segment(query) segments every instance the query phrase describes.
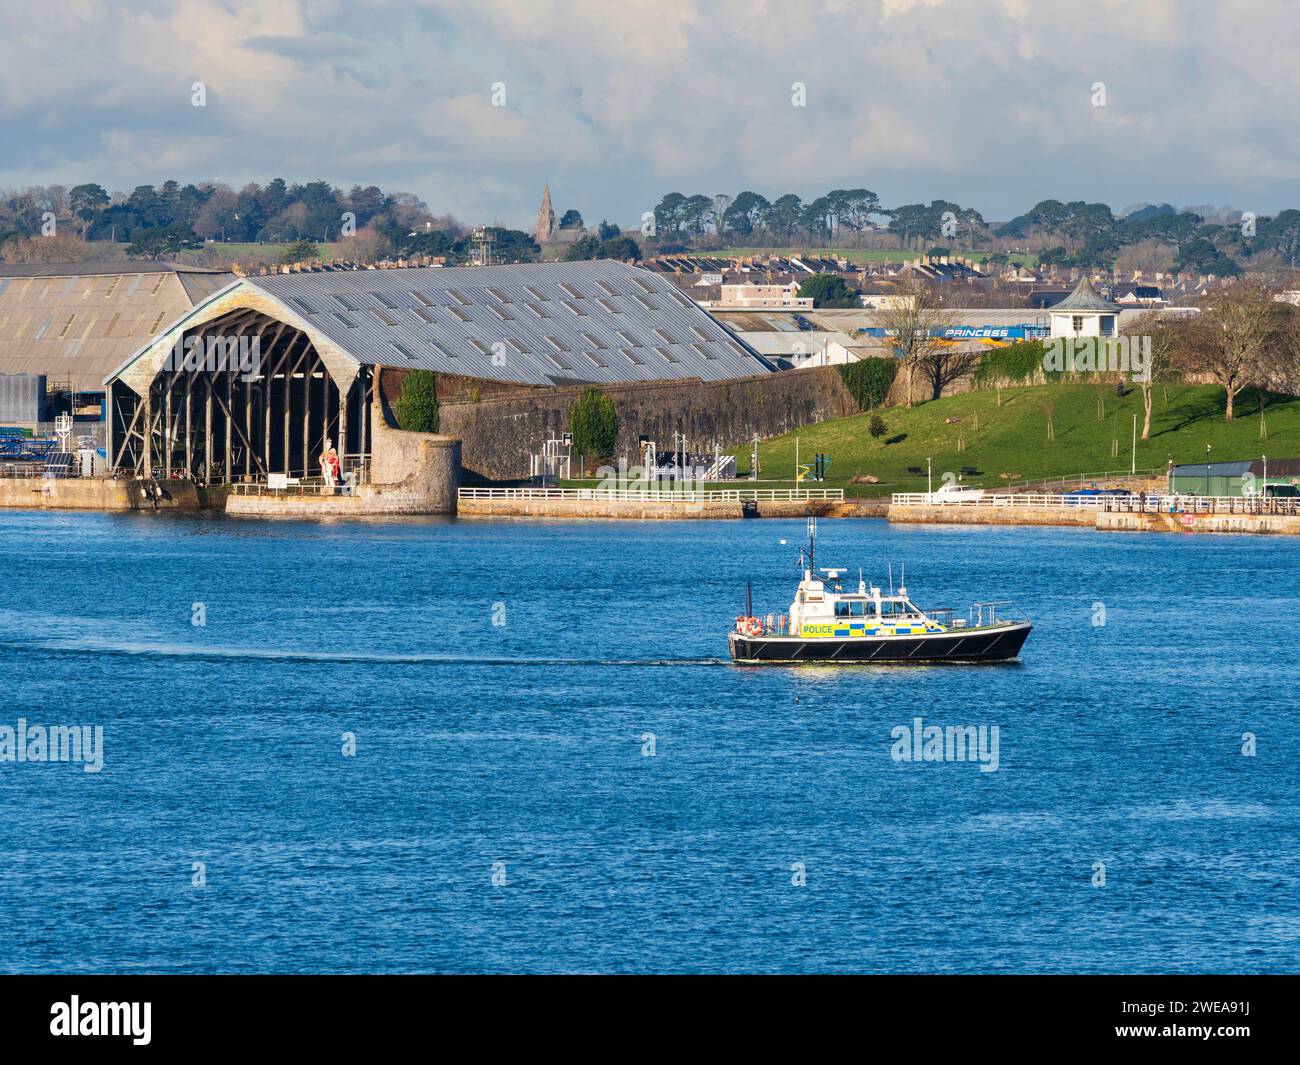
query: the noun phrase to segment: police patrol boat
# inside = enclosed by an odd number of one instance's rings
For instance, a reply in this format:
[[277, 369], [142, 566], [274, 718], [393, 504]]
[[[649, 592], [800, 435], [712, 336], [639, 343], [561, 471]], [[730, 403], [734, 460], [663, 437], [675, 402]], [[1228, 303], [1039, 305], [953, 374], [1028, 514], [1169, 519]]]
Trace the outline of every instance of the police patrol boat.
[[738, 662], [989, 662], [1016, 659], [1032, 628], [1030, 620], [1007, 617], [1014, 610], [1007, 601], [973, 603], [964, 619], [950, 609], [923, 611], [910, 600], [902, 573], [896, 593], [892, 585], [892, 566], [889, 593], [859, 578], [856, 591], [843, 591], [844, 568], [823, 568], [819, 578], [815, 563], [816, 518], [808, 519], [808, 548], [799, 550], [802, 576], [788, 614], [753, 615], [751, 588], [746, 585], [746, 608], [728, 637], [731, 657]]

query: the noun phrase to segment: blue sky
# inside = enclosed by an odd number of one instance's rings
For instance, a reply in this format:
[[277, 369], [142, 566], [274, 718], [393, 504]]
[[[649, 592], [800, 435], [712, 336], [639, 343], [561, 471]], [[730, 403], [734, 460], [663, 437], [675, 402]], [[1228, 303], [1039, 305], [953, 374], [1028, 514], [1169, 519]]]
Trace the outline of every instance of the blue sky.
[[[98, 181], [112, 191], [163, 180], [327, 180], [410, 192], [467, 222], [531, 223], [543, 182], [549, 178], [558, 212], [576, 206], [590, 223], [605, 217], [630, 226], [667, 191], [816, 195], [832, 187], [869, 187], [888, 205], [944, 197], [981, 210], [989, 221], [1008, 218], [1043, 198], [1102, 200], [1118, 210], [1140, 201], [1229, 205], [1263, 214], [1300, 203], [1300, 125], [1293, 116], [1300, 93], [1300, 21], [1290, 0], [1093, 0], [655, 0], [651, 3], [578, 0], [53, 0], [42, 4], [7, 3], [0, 19], [0, 186]], [[191, 106], [193, 83], [206, 85], [207, 106]], [[805, 85], [806, 106], [792, 106], [795, 82]], [[505, 86], [505, 107], [493, 106], [493, 85]]]

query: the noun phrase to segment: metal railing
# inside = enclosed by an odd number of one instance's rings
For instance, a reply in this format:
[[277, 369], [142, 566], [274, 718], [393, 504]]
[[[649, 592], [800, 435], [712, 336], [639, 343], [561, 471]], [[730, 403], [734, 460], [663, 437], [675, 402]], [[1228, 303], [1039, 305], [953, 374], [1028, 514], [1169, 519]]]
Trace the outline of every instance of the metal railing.
[[1071, 509], [1101, 509], [1108, 496], [1071, 496], [1052, 493], [997, 493], [972, 489], [971, 493], [946, 497], [927, 493], [893, 493], [890, 502], [895, 505], [916, 505], [950, 507], [965, 509], [1017, 506], [1066, 508]]
[[686, 503], [716, 501], [815, 501], [843, 502], [844, 490], [840, 488], [800, 489], [735, 489], [679, 490], [647, 486], [643, 488], [536, 488], [532, 487], [500, 488], [461, 487], [457, 497], [464, 500], [600, 500], [650, 502]]
[[326, 486], [321, 478], [291, 478], [285, 483], [272, 486], [263, 481], [259, 482], [238, 482], [232, 486], [234, 494], [245, 496], [343, 496], [353, 494], [354, 486], [347, 483]]
[[1114, 496], [1104, 497], [1103, 511], [1110, 513], [1218, 514], [1261, 515], [1300, 515], [1300, 497], [1266, 497], [1254, 496], [1226, 497], [1133, 495], [1125, 497]]

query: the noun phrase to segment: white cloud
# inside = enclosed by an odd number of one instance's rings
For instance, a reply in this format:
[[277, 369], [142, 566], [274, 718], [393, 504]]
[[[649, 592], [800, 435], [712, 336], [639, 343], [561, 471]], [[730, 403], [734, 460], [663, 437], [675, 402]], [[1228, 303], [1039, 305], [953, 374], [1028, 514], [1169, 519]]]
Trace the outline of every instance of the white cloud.
[[[527, 223], [546, 176], [560, 204], [631, 223], [666, 190], [817, 194], [833, 186], [867, 186], [894, 203], [944, 196], [1005, 218], [1044, 197], [1285, 205], [1300, 174], [1300, 133], [1291, 117], [1300, 71], [1292, 62], [1300, 31], [1287, 0], [1150, 0], [1137, 11], [1129, 0], [1077, 4], [998, 0], [790, 0], [675, 0], [617, 5], [598, 0], [281, 0], [73, 0], [56, 20], [38, 6], [13, 7], [0, 40], [0, 183], [100, 181], [113, 189], [164, 179], [359, 181], [415, 191], [439, 211]], [[189, 107], [190, 84], [199, 79], [209, 86], [209, 107]], [[807, 107], [790, 106], [791, 82], [808, 84]], [[490, 85], [507, 86], [508, 108], [490, 107]], [[1091, 85], [1106, 82], [1107, 107], [1091, 107]]]

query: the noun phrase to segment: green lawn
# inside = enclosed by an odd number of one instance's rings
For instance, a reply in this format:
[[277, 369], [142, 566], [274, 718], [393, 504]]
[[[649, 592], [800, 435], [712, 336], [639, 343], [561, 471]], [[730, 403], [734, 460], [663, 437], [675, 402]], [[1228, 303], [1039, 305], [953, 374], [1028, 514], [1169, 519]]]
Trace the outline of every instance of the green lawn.
[[[1129, 469], [1134, 413], [1141, 431], [1141, 394], [1136, 388], [1120, 399], [1112, 386], [1099, 389], [1087, 383], [1003, 389], [1000, 407], [996, 391], [981, 391], [921, 404], [911, 409], [889, 408], [879, 411], [888, 431], [880, 439], [869, 436], [867, 413], [825, 422], [760, 443], [760, 470], [764, 478], [787, 483], [794, 474], [797, 437], [801, 464], [811, 463], [814, 452], [828, 452], [832, 461], [825, 487], [843, 487], [849, 495], [883, 495], [894, 491], [926, 491], [926, 459], [931, 457], [934, 486], [939, 487], [944, 473], [974, 466], [982, 474], [962, 477], [962, 484], [998, 488], [1010, 482], [1000, 474], [1014, 474], [1017, 482]], [[1156, 389], [1151, 440], [1137, 442], [1137, 469], [1164, 468], [1170, 457], [1177, 463], [1204, 462], [1207, 442], [1214, 461], [1249, 460], [1265, 454], [1278, 458], [1300, 457], [1300, 398], [1270, 397], [1264, 411], [1268, 437], [1261, 440], [1256, 393], [1239, 395], [1234, 423], [1223, 420], [1223, 391], [1212, 386], [1178, 386]], [[748, 476], [750, 447], [735, 448], [739, 476]], [[850, 485], [851, 477], [870, 474], [881, 479], [877, 485]], [[1054, 440], [1048, 441], [1046, 405], [1053, 406]], [[1098, 395], [1104, 400], [1105, 420], [1098, 419]], [[1118, 439], [1118, 454], [1112, 456], [1112, 440]], [[907, 467], [918, 467], [922, 474], [908, 474]]]
[[[289, 247], [289, 243], [263, 243], [227, 243], [205, 244], [204, 248], [211, 248], [229, 255], [235, 261], [251, 261], [264, 262], [278, 261], [283, 252]], [[325, 260], [334, 258], [338, 253], [339, 245], [334, 243], [322, 243], [318, 245], [318, 259]]]

